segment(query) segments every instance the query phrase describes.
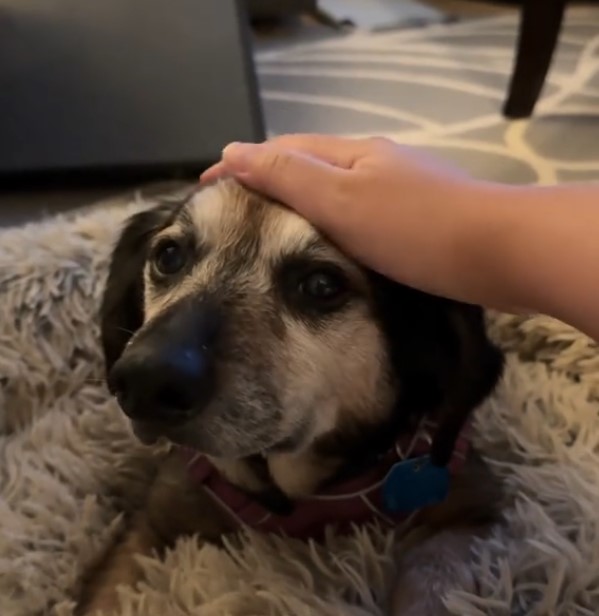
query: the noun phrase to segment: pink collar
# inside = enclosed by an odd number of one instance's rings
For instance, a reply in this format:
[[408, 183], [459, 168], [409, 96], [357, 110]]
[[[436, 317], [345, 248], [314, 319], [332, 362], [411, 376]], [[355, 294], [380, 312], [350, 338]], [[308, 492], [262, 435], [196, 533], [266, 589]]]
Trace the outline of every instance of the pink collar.
[[[414, 435], [401, 438], [387, 454], [381, 457], [380, 461], [357, 477], [336, 484], [312, 496], [295, 502], [294, 512], [287, 516], [277, 515], [264, 508], [249, 495], [226, 480], [209, 461], [206, 457], [186, 450], [184, 454], [188, 460], [188, 469], [194, 481], [203, 487], [224, 512], [228, 513], [236, 524], [269, 533], [277, 533], [301, 539], [322, 539], [326, 526], [332, 526], [341, 531], [347, 531], [354, 525], [361, 525], [373, 522], [388, 526], [394, 526], [411, 519], [416, 511], [392, 513], [385, 507], [382, 488], [391, 471], [402, 461], [415, 459], [428, 454], [431, 442], [430, 431], [436, 427], [434, 422], [423, 422]], [[460, 435], [448, 468], [451, 475], [458, 473], [462, 467], [469, 448], [468, 425]]]

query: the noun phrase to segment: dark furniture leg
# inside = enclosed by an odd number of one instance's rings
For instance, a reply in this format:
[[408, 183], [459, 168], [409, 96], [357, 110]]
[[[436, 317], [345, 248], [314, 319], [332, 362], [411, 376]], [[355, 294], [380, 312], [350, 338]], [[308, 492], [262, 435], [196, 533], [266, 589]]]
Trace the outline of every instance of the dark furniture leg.
[[533, 111], [545, 80], [557, 42], [567, 0], [523, 0], [521, 12], [521, 22], [515, 64], [508, 95], [503, 111], [505, 116], [512, 119], [529, 117]]

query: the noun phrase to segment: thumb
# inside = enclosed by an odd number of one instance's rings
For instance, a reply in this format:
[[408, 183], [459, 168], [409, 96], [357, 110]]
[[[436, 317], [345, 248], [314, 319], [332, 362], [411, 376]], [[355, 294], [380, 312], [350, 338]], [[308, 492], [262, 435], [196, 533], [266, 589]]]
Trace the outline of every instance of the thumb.
[[326, 211], [334, 201], [333, 197], [346, 171], [323, 161], [293, 150], [284, 149], [273, 144], [266, 143], [258, 144], [232, 143], [223, 150], [222, 160], [228, 171], [242, 183], [293, 208], [316, 224], [323, 222], [323, 217], [329, 218]]

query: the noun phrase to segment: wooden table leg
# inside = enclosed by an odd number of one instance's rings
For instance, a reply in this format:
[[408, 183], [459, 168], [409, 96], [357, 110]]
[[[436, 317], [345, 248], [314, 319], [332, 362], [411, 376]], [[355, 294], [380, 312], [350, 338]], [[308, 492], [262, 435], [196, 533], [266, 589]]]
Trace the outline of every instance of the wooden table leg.
[[503, 109], [505, 116], [512, 119], [529, 117], [533, 111], [543, 86], [558, 39], [567, 0], [523, 0], [519, 36], [513, 74], [509, 88], [509, 93]]

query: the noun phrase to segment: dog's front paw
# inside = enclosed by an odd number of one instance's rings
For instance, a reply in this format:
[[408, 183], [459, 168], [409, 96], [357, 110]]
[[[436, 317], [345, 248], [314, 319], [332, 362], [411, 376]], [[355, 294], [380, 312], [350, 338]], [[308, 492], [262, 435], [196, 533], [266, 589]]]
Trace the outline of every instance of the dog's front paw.
[[120, 606], [116, 592], [105, 592], [89, 597], [83, 602], [81, 602], [75, 612], [75, 616], [115, 616], [118, 612]]
[[421, 537], [417, 538], [404, 553], [399, 555], [396, 582], [391, 591], [389, 613], [393, 616], [449, 616], [449, 612], [445, 606], [444, 600], [449, 592], [454, 589], [460, 589], [469, 592], [475, 591], [476, 583], [471, 565], [470, 549], [473, 537], [470, 532], [449, 530], [434, 535], [423, 541]]
[[390, 616], [449, 616], [449, 612], [445, 607], [441, 598], [437, 597], [423, 596], [416, 597], [410, 592], [406, 593], [402, 591], [401, 594], [396, 593], [392, 598], [389, 612]]

